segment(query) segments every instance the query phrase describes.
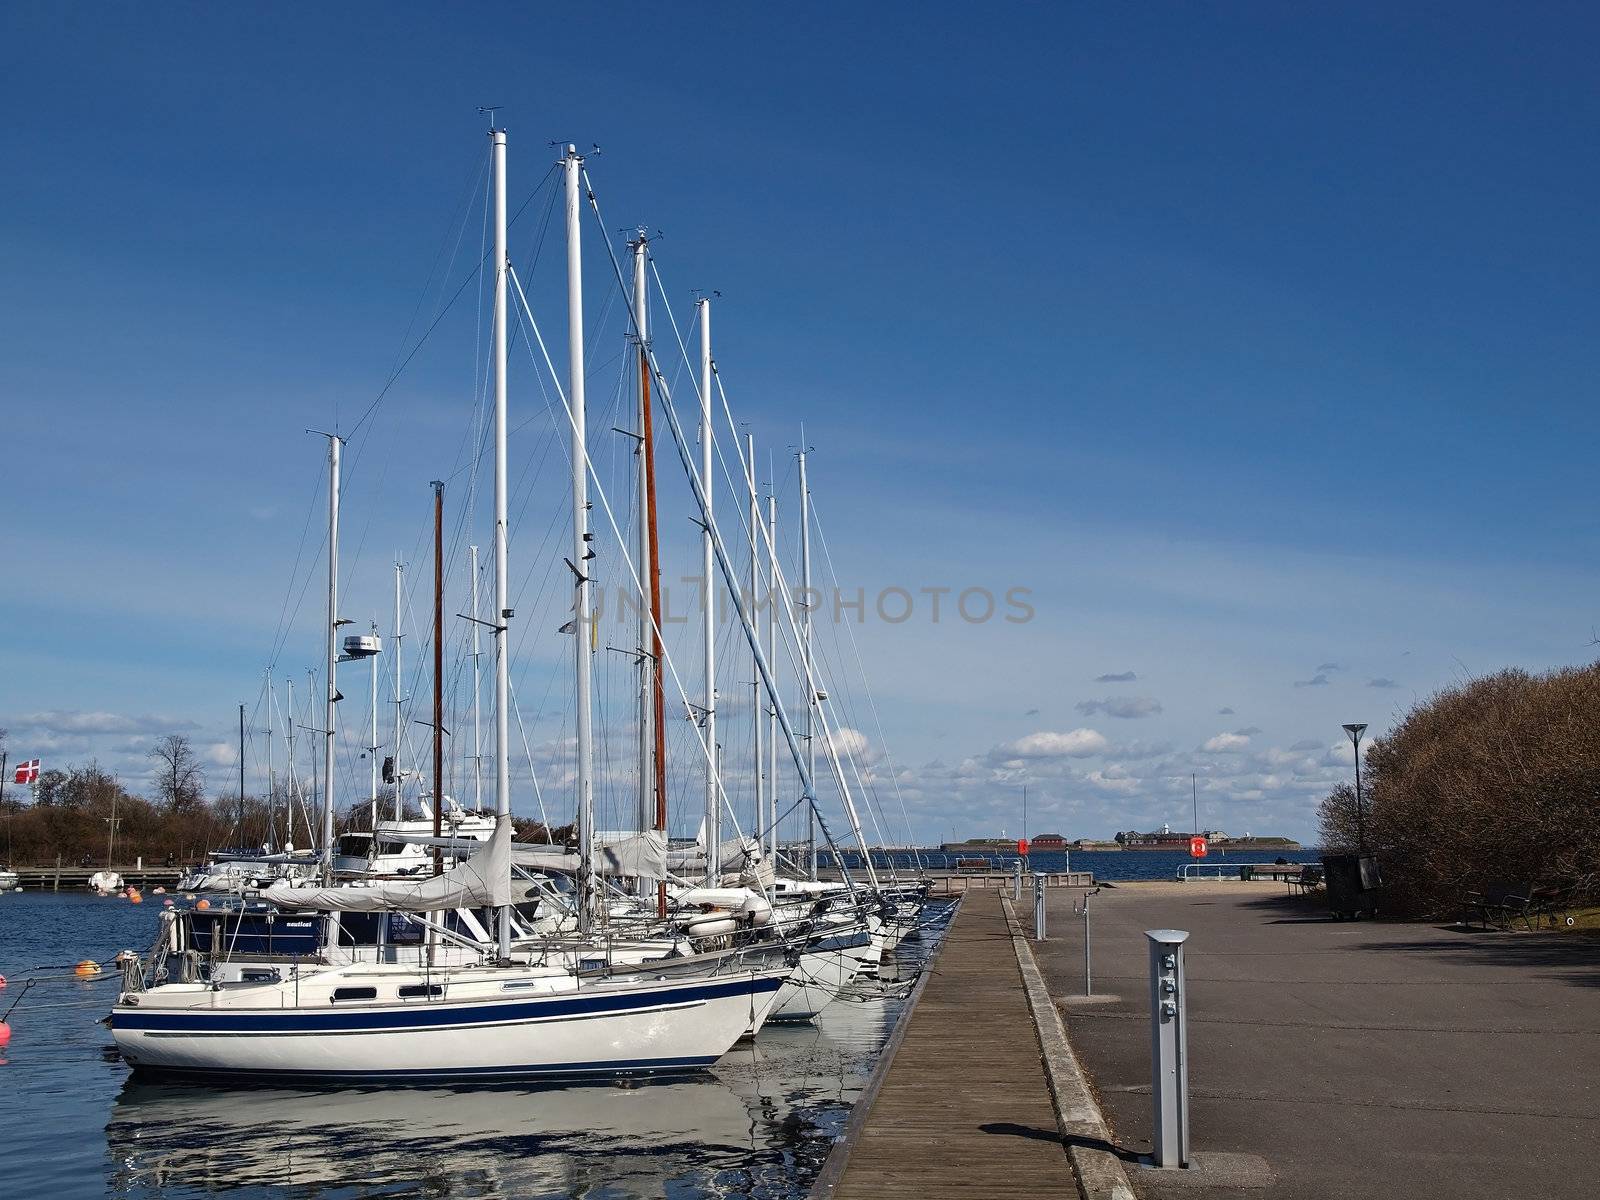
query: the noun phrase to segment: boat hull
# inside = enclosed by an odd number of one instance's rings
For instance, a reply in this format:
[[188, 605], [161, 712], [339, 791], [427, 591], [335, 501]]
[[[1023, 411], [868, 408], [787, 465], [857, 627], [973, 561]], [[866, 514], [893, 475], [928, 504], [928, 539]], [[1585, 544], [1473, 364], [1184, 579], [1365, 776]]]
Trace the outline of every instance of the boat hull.
[[245, 1080], [414, 1081], [576, 1078], [690, 1071], [711, 1066], [753, 1022], [766, 1019], [787, 970], [691, 981], [628, 982], [548, 995], [479, 1000], [318, 1008], [167, 1007], [153, 1001], [160, 989], [135, 996], [138, 1005], [118, 1004], [110, 1022], [120, 1053], [137, 1072], [216, 1076]]

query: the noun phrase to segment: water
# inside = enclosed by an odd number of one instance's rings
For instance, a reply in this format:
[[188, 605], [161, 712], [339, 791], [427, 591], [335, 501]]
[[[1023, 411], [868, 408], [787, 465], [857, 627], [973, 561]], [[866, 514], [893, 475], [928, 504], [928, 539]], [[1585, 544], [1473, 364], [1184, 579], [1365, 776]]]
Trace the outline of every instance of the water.
[[[1226, 856], [1214, 850], [1203, 860], [1192, 860], [1186, 851], [1087, 851], [1066, 853], [1041, 851], [1030, 853], [1024, 870], [1047, 872], [1088, 871], [1100, 882], [1174, 879], [1181, 866], [1198, 861], [1209, 875], [1214, 868], [1228, 869], [1243, 863], [1272, 863], [1280, 857], [1294, 864], [1320, 862], [1320, 851], [1315, 849], [1271, 849], [1229, 852]], [[1011, 872], [1017, 855], [956, 854], [935, 851], [921, 853], [922, 866], [930, 870], [952, 869], [956, 861], [988, 857], [997, 870]], [[892, 852], [893, 865], [900, 869], [912, 868], [914, 860], [910, 852]], [[845, 852], [845, 863], [850, 870], [859, 870], [860, 852]], [[886, 857], [880, 852], [874, 852], [874, 867], [887, 867]]]
[[[5, 1193], [18, 1196], [172, 1198], [209, 1196], [354, 1198], [449, 1197], [803, 1197], [841, 1130], [901, 1007], [899, 1000], [835, 1001], [812, 1027], [767, 1027], [754, 1042], [742, 1042], [708, 1074], [623, 1088], [608, 1084], [554, 1087], [337, 1089], [224, 1088], [133, 1081], [101, 1024], [117, 983], [69, 980], [35, 988], [12, 1015], [13, 1041], [0, 1055], [0, 1129], [4, 1129]], [[107, 964], [119, 948], [143, 949], [154, 935], [155, 907], [75, 894], [0, 894], [0, 971], [13, 981], [0, 995], [0, 1012], [17, 997], [21, 969], [91, 957]], [[898, 969], [913, 970], [927, 948], [907, 942]]]

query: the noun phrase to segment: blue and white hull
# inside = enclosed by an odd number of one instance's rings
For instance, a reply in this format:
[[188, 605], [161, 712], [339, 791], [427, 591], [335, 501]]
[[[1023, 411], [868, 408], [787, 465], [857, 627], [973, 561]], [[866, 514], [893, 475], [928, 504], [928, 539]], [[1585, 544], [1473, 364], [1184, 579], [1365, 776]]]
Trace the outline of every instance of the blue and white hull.
[[296, 985], [291, 981], [213, 988], [205, 984], [171, 984], [122, 996], [111, 1014], [111, 1029], [123, 1057], [138, 1071], [225, 1076], [238, 1079], [432, 1081], [456, 1079], [566, 1078], [686, 1071], [710, 1066], [771, 1011], [788, 970], [735, 972], [697, 979], [622, 979], [578, 985], [570, 975], [546, 976], [486, 968], [421, 981], [420, 974], [353, 970], [323, 972]]

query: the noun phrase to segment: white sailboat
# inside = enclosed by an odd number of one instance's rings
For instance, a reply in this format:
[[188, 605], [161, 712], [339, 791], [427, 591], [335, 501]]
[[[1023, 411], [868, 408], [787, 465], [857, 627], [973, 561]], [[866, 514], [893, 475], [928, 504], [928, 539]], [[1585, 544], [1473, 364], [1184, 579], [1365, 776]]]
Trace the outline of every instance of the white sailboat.
[[[358, 887], [335, 887], [332, 790], [337, 694], [339, 437], [329, 434], [330, 475], [328, 584], [322, 859], [324, 887], [275, 889], [275, 908], [327, 914], [367, 913], [429, 928], [430, 937], [410, 956], [334, 963], [317, 937], [309, 960], [251, 966], [230, 953], [224, 937], [212, 937], [209, 958], [183, 939], [180, 913], [163, 919], [163, 938], [145, 959], [130, 964], [109, 1024], [123, 1057], [137, 1070], [282, 1079], [482, 1079], [632, 1074], [706, 1067], [764, 1021], [791, 966], [731, 955], [690, 962], [684, 975], [650, 963], [624, 975], [608, 960], [605, 973], [589, 977], [569, 965], [537, 966], [511, 957], [514, 928], [509, 767], [507, 508], [507, 241], [504, 130], [493, 130], [495, 436], [495, 831], [478, 852], [441, 875]], [[578, 764], [577, 924], [580, 935], [591, 935], [599, 898], [594, 863], [589, 731], [588, 579], [575, 567]], [[580, 564], [588, 557], [581, 280], [578, 256], [579, 158], [570, 146], [564, 156], [568, 227], [569, 330], [572, 366], [574, 554]], [[451, 934], [447, 914], [492, 911], [492, 943]], [[267, 912], [268, 949], [277, 912]], [[231, 971], [216, 970], [219, 955], [229, 960]]]

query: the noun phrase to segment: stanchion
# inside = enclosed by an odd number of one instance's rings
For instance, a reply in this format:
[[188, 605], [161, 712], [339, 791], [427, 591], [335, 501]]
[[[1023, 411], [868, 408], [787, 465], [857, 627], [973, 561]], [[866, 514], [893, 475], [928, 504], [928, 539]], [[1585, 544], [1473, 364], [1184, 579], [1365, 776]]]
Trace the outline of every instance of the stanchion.
[[1013, 894], [1013, 899], [1014, 903], [1020, 903], [1022, 896], [1022, 862], [1019, 856], [1014, 863]]
[[1034, 911], [1035, 941], [1042, 941], [1047, 940], [1046, 929], [1044, 874], [1034, 874]]

